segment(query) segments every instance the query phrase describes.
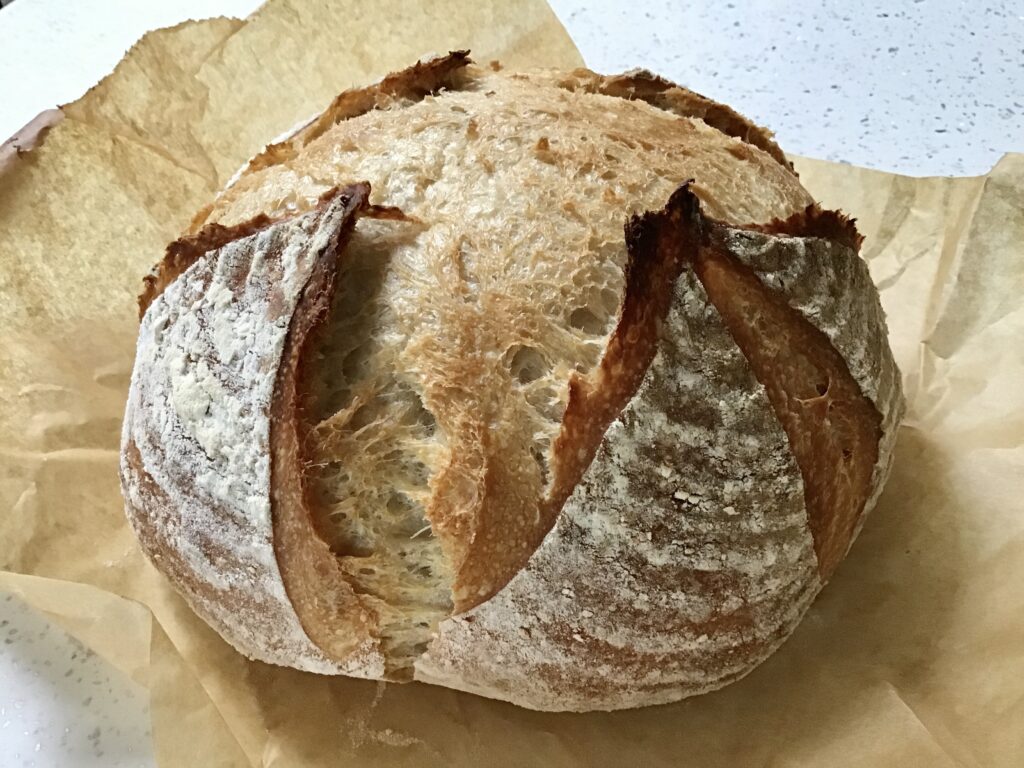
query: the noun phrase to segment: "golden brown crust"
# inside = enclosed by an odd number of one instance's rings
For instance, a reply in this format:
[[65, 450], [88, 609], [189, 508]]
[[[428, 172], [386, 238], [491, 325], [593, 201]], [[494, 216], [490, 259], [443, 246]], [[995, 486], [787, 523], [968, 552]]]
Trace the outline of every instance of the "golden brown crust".
[[857, 231], [855, 220], [838, 211], [824, 210], [817, 204], [813, 204], [785, 219], [776, 219], [765, 224], [749, 223], [744, 228], [774, 235], [785, 235], [806, 238], [821, 238], [834, 241], [858, 252], [865, 238]]
[[537, 543], [550, 529], [566, 501], [590, 464], [609, 425], [634, 396], [657, 351], [659, 335], [671, 303], [673, 289], [687, 254], [697, 249], [700, 230], [699, 202], [686, 183], [674, 193], [662, 213], [649, 212], [630, 218], [625, 227], [625, 238], [628, 256], [625, 268], [625, 289], [616, 327], [609, 339], [599, 366], [585, 377], [574, 374], [569, 381], [569, 400], [553, 450], [553, 487], [541, 507], [546, 526], [537, 538]]
[[[438, 639], [417, 667], [417, 678], [541, 709], [565, 710], [610, 709], [665, 702], [717, 688], [749, 672], [788, 636], [845, 551], [886, 476], [901, 405], [897, 371], [885, 343], [884, 317], [848, 231], [834, 238], [796, 237], [725, 225], [700, 214], [693, 194], [683, 187], [664, 210], [632, 220], [631, 246], [677, 254], [693, 267], [679, 274], [657, 353], [634, 397], [606, 430], [597, 453], [537, 551], [504, 589], [484, 604], [443, 624]], [[814, 417], [796, 421], [773, 403], [780, 392], [800, 396], [817, 385], [819, 368], [832, 378], [833, 411], [808, 403]], [[841, 467], [833, 487], [820, 491], [824, 466]], [[744, 279], [723, 280], [719, 264], [724, 259]], [[843, 449], [854, 451], [850, 462], [840, 458]]]
[[285, 340], [270, 410], [271, 498], [274, 549], [285, 588], [306, 633], [331, 659], [344, 660], [358, 648], [379, 638], [379, 628], [375, 612], [361, 601], [326, 542], [326, 537], [317, 530], [307, 478], [309, 432], [312, 426], [300, 411], [302, 379], [308, 377], [310, 341], [325, 319], [334, 294], [338, 264], [359, 214], [367, 207], [370, 185], [363, 183], [335, 190], [323, 197], [322, 207], [338, 200], [345, 210], [343, 224], [332, 231], [326, 249], [334, 257], [316, 262], [296, 304]]
[[[675, 181], [664, 194], [692, 175], [696, 180], [693, 186], [709, 214], [738, 223], [789, 216], [796, 201], [801, 209], [812, 201], [767, 133], [737, 114], [735, 125], [720, 119], [713, 126], [700, 117], [715, 103], [697, 96], [700, 106], [690, 106], [682, 95], [675, 109], [633, 98], [621, 87], [606, 99], [597, 86], [604, 80], [626, 82], [637, 76], [629, 73], [605, 78], [582, 68], [571, 73], [545, 70], [508, 74], [459, 65], [439, 86], [438, 99], [416, 99], [423, 89], [398, 102], [379, 97], [379, 84], [352, 92], [357, 101], [379, 99], [378, 107], [401, 106], [401, 120], [393, 110], [372, 108], [367, 112], [339, 110], [327, 131], [314, 139], [304, 135], [307, 126], [280, 143], [289, 147], [261, 164], [249, 164], [209, 207], [200, 212], [190, 228], [194, 231], [208, 219], [232, 223], [275, 208], [280, 199], [299, 205], [323, 191], [322, 183], [350, 164], [352, 150], [369, 152], [369, 157], [393, 151], [392, 172], [411, 160], [414, 168], [425, 159], [418, 152], [410, 157], [409, 138], [437, 133], [448, 122], [460, 120], [448, 110], [463, 115], [463, 136], [444, 136], [446, 145], [472, 154], [478, 167], [469, 175], [473, 180], [502, 166], [501, 156], [490, 152], [471, 153], [474, 146], [484, 147], [489, 119], [500, 118], [499, 129], [522, 122], [517, 131], [531, 134], [530, 145], [549, 149], [535, 153], [553, 163], [583, 170], [619, 157], [630, 148], [649, 173]], [[366, 162], [352, 178], [371, 178], [376, 194], [388, 199], [396, 190], [388, 189], [387, 178], [372, 174]], [[574, 120], [593, 123], [589, 146], [576, 141]], [[415, 76], [416, 66], [388, 76], [398, 83]], [[556, 124], [545, 126], [530, 116], [564, 115]], [[629, 205], [627, 199], [605, 196], [607, 204]], [[509, 110], [503, 95], [514, 97], [518, 110]], [[684, 117], [682, 124], [672, 119], [650, 119], [655, 115]], [[416, 118], [424, 111], [432, 114], [429, 125]], [[676, 166], [689, 167], [690, 173], [676, 176]], [[567, 92], [595, 98], [564, 99]], [[712, 164], [705, 162], [712, 148], [717, 156]], [[709, 130], [731, 141], [712, 140]], [[404, 198], [401, 207], [412, 212]], [[565, 115], [566, 104], [574, 114]], [[610, 194], [618, 185], [608, 184]]]
[[[739, 676], [767, 655], [790, 629], [819, 586], [799, 488], [799, 474], [778, 423], [741, 353], [712, 314], [691, 270], [678, 271], [699, 249], [706, 225], [691, 191], [685, 186], [672, 195], [666, 208], [632, 218], [626, 240], [633, 265], [660, 265], [650, 273], [649, 293], [636, 295], [636, 309], [654, 315], [659, 332], [650, 336], [658, 349], [635, 394], [600, 435], [600, 446], [539, 548], [505, 588], [483, 605], [442, 625], [439, 637], [417, 668], [417, 679], [461, 688], [538, 709], [610, 709], [668, 701], [717, 687]], [[649, 343], [638, 335], [607, 351], [600, 367], [611, 370], [630, 353], [629, 343]], [[643, 304], [664, 292], [671, 301], [657, 314]], [[744, 442], [756, 436], [753, 449]]]
[[[206, 618], [247, 654], [311, 669], [405, 680], [414, 661], [416, 677], [543, 709], [615, 708], [669, 701], [719, 686], [748, 672], [785, 638], [841, 558], [887, 474], [899, 412], [899, 379], [885, 344], [885, 325], [849, 219], [813, 206], [772, 137], [729, 109], [644, 72], [606, 78], [588, 72], [506, 75], [470, 67], [460, 51], [390, 76], [374, 87], [343, 93], [324, 114], [260, 155], [197, 221], [240, 222], [235, 230], [215, 224], [173, 246], [148, 288], [139, 378], [178, 377], [149, 410], [136, 402], [124, 447], [131, 515], [149, 514], [143, 496], [162, 511], [159, 526], [188, 524], [188, 506], [222, 525], [211, 504], [195, 503], [185, 470], [162, 498], [161, 466], [174, 460], [152, 436], [173, 406], [215, 458], [256, 407], [233, 408], [236, 391], [251, 377], [266, 405], [267, 447], [241, 445], [247, 473], [267, 456], [268, 544], [277, 574], [247, 602], [223, 598], [247, 566], [249, 533], [187, 531], [167, 570]], [[330, 187], [368, 179], [378, 200], [398, 207], [370, 206], [365, 184], [350, 188], [343, 203]], [[241, 302], [232, 276], [250, 262], [260, 268]], [[240, 355], [239, 328], [265, 337], [258, 353]], [[353, 235], [355, 217], [416, 221], [415, 228], [365, 221]], [[233, 493], [230, 472], [216, 470], [214, 489]], [[284, 248], [298, 254], [297, 274], [288, 276]], [[270, 623], [291, 634], [274, 648]], [[272, 362], [235, 374], [246, 358]], [[262, 605], [276, 618], [261, 625], [253, 620]], [[181, 444], [185, 457], [205, 467], [191, 444]], [[421, 649], [439, 620], [438, 637], [424, 657]], [[335, 219], [324, 225], [324, 190]]]
[[[293, 218], [296, 213], [274, 217], [262, 213], [242, 222], [228, 227], [215, 222], [207, 224], [194, 234], [187, 234], [167, 246], [164, 257], [143, 280], [143, 288], [138, 297], [139, 314], [140, 320], [155, 299], [174, 281], [205, 254], [218, 249], [233, 241], [248, 237], [278, 222]], [[370, 205], [364, 201], [359, 213], [370, 218], [408, 221], [409, 217], [396, 207]], [[335, 187], [319, 196], [321, 204], [334, 197], [338, 191]]]
[[[588, 375], [570, 375], [568, 403], [552, 451], [552, 481], [539, 506], [539, 514], [519, 559], [503, 558], [500, 572], [489, 562], [488, 592], [471, 591], [472, 598], [455, 604], [455, 612], [462, 612], [492, 597], [519, 571], [553, 525], [561, 509], [592, 460], [608, 426], [636, 392], [656, 352], [659, 332], [670, 305], [673, 287], [683, 263], [684, 253], [695, 248], [699, 210], [698, 201], [685, 184], [674, 194], [662, 215], [646, 214], [631, 219], [626, 226], [627, 261], [624, 270], [624, 292], [617, 323], [608, 340], [601, 363]], [[498, 516], [482, 520], [474, 544], [481, 543], [484, 552], [492, 552], [507, 540], [507, 527]], [[470, 548], [458, 577], [462, 582], [475, 583], [479, 578], [479, 566], [474, 547]], [[486, 509], [491, 494], [485, 492], [481, 506]]]
[[379, 82], [369, 87], [346, 90], [337, 96], [326, 109], [305, 126], [285, 140], [269, 145], [249, 162], [245, 172], [252, 172], [291, 160], [304, 147], [338, 123], [403, 100], [418, 100], [452, 85], [454, 74], [471, 63], [468, 50], [451, 51], [447, 55], [420, 61], [408, 68], [390, 74]]
[[716, 102], [646, 70], [639, 69], [613, 76], [602, 76], [585, 69], [578, 69], [559, 79], [560, 86], [574, 90], [579, 89], [625, 99], [638, 99], [658, 108], [680, 116], [699, 119], [716, 129], [764, 151], [786, 168], [792, 172], [794, 167], [773, 139], [770, 131], [755, 124], [745, 117], [726, 105]]
[[[560, 454], [551, 447], [569, 398], [568, 371], [549, 383], [508, 379], [519, 353], [534, 354], [540, 367], [579, 366], [582, 374], [596, 364], [622, 288], [626, 247], [591, 252], [593, 245], [617, 236], [624, 214], [644, 207], [635, 191], [659, 200], [692, 174], [699, 179], [694, 187], [714, 212], [740, 220], [789, 214], [810, 202], [792, 173], [768, 154], [697, 119], [678, 120], [664, 110], [624, 98], [570, 94], [546, 73], [506, 76], [471, 69], [438, 98], [403, 105], [403, 110], [338, 111], [327, 131], [312, 138], [299, 131], [291, 146], [298, 154], [276, 155], [270, 167], [251, 166], [216, 204], [213, 215], [229, 222], [242, 213], [300, 205], [318, 192], [321, 179], [370, 178], [380, 199], [397, 202], [422, 220], [426, 236], [418, 248], [448, 229], [454, 265], [410, 263], [395, 271], [406, 275], [425, 333], [403, 348], [414, 351], [395, 372], [413, 384], [444, 437], [450, 461], [432, 466], [426, 516], [455, 573], [453, 589], [457, 611], [467, 609], [497, 591], [532, 552], [552, 522], [579, 469], [551, 478], [545, 461]], [[527, 215], [537, 235], [514, 257], [504, 249], [505, 231], [515, 233], [530, 198], [556, 197], [548, 216]], [[507, 211], [491, 208], [486, 220], [457, 214], [458, 199], [469, 205], [494, 182], [509, 186]], [[509, 151], [510, 126], [525, 119], [537, 135], [520, 135], [521, 149]], [[513, 274], [526, 267], [525, 279], [510, 286], [497, 277], [507, 267]], [[550, 256], [529, 255], [540, 239], [551, 239]], [[563, 258], [558, 239], [573, 229], [572, 244]], [[586, 463], [566, 453], [558, 461], [578, 468]], [[561, 187], [577, 174], [584, 174], [570, 194]], [[337, 519], [354, 511], [334, 501]], [[436, 273], [443, 279], [429, 290], [422, 287]], [[479, 285], [480, 273], [493, 273], [489, 286]], [[369, 401], [374, 412], [390, 407]], [[523, 161], [508, 160], [527, 149]], [[546, 127], [530, 116], [548, 117]], [[349, 167], [353, 159], [371, 168]], [[362, 406], [353, 401], [347, 414]]]

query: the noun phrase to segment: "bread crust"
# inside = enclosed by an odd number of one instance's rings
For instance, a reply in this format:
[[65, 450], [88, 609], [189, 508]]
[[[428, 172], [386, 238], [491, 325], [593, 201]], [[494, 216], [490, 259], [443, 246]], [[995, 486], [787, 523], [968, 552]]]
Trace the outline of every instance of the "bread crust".
[[582, 67], [566, 75], [557, 74], [549, 75], [560, 87], [575, 91], [580, 90], [630, 100], [636, 99], [681, 117], [699, 119], [725, 134], [739, 139], [746, 144], [762, 150], [795, 175], [792, 164], [775, 141], [771, 131], [754, 123], [728, 106], [712, 100], [698, 93], [678, 85], [645, 69], [635, 69], [618, 75], [602, 76]]
[[[366, 87], [349, 89], [341, 93], [320, 113], [299, 124], [279, 139], [270, 143], [244, 166], [226, 186], [230, 188], [237, 178], [286, 162], [296, 157], [303, 147], [322, 135], [334, 125], [374, 110], [405, 102], [418, 100], [455, 84], [458, 73], [471, 63], [468, 50], [460, 50], [422, 60], [403, 70], [390, 74], [379, 82]], [[190, 224], [190, 232], [196, 232], [203, 228], [216, 206], [210, 204], [199, 211]]]
[[[435, 641], [416, 667], [416, 678], [543, 710], [615, 709], [668, 702], [721, 687], [751, 671], [790, 634], [854, 538], [889, 473], [893, 441], [903, 406], [898, 371], [888, 348], [884, 316], [866, 268], [853, 246], [858, 237], [846, 225], [831, 238], [760, 232], [764, 227], [734, 228], [701, 216], [692, 193], [683, 187], [662, 211], [633, 219], [626, 230], [631, 249], [654, 249], [699, 242], [698, 250], [682, 254], [688, 266], [679, 275], [654, 358], [635, 396], [607, 429], [594, 458], [561, 511], [555, 525], [521, 571], [490, 601], [443, 623]], [[698, 278], [701, 252], [723, 249], [836, 347], [866, 400], [877, 410], [880, 440], [861, 505], [826, 547], [817, 546], [809, 522], [804, 479], [776, 409]], [[836, 215], [810, 211], [803, 230], [820, 235]]]
[[[594, 191], [584, 214], [579, 201], [562, 198], [536, 228], [544, 238], [582, 240], [578, 254], [543, 269], [586, 272], [608, 266], [591, 264], [588, 241], [600, 244], [615, 237], [614, 251], [625, 252], [618, 230], [629, 212], [660, 204], [690, 173], [698, 178], [692, 187], [712, 213], [734, 221], [765, 220], [802, 210], [811, 200], [790, 171], [766, 152], [702, 120], [666, 110], [642, 100], [564, 87], [551, 72], [503, 75], [468, 67], [443, 91], [413, 103], [394, 104], [341, 121], [313, 139], [297, 134], [287, 156], [267, 167], [247, 170], [217, 201], [210, 217], [226, 224], [265, 211], [296, 205], [321, 192], [321, 184], [349, 178], [369, 178], [380, 201], [396, 204], [440, 233], [446, 231], [461, 265], [449, 272], [446, 263], [409, 263], [405, 268], [425, 277], [442, 276], [429, 291], [410, 278], [422, 318], [444, 316], [433, 329], [405, 345], [416, 352], [402, 363], [415, 374], [424, 405], [446, 436], [450, 460], [436, 470], [427, 515], [456, 575], [453, 591], [456, 610], [466, 610], [500, 590], [531, 553], [551, 525], [563, 494], [544, 488], [545, 478], [531, 457], [529, 441], [537, 426], [521, 424], [522, 407], [512, 407], [503, 389], [516, 384], [503, 379], [501, 355], [513, 356], [513, 346], [537, 348], [549, 343], [572, 344], [574, 329], [556, 328], [552, 316], [522, 301], [522, 286], [493, 287], [486, 316], [474, 301], [459, 298], [468, 289], [459, 275], [483, 269], [466, 264], [461, 243], [483, 243], [492, 248], [496, 231], [518, 229], [511, 213], [488, 207], [488, 221], [456, 213], [441, 191], [445, 169], [460, 165], [457, 183], [467, 187], [471, 178], [485, 190], [497, 179], [514, 175], [512, 212], [520, 208], [526, 196], [546, 197], [538, 180], [545, 169], [562, 169], [562, 175], [587, 174]], [[549, 119], [537, 138], [518, 150], [527, 156], [511, 173], [501, 169], [511, 139], [509, 121], [523, 120], [523, 114]], [[621, 265], [613, 264], [607, 290], [618, 293], [624, 283]], [[566, 376], [553, 396], [562, 408], [567, 399]], [[566, 301], [596, 301], [571, 292]], [[599, 228], [586, 219], [595, 214], [603, 218]], [[424, 193], [439, 201], [423, 208]], [[453, 193], [472, 199], [472, 192], [458, 188]], [[577, 125], [587, 125], [586, 136], [577, 136]], [[354, 151], [363, 161], [348, 164]], [[444, 130], [443, 138], [421, 139]]]
[[280, 400], [279, 373], [292, 325], [304, 317], [303, 299], [312, 280], [333, 266], [370, 191], [365, 185], [333, 192], [309, 213], [276, 221], [265, 218], [229, 230], [222, 228], [188, 242], [202, 244], [192, 250], [172, 244], [164, 273], [184, 267], [174, 279], [147, 283], [147, 306], [141, 325], [123, 430], [120, 474], [127, 515], [146, 554], [173, 582], [195, 611], [241, 652], [252, 658], [321, 673], [382, 677], [385, 663], [368, 631], [357, 630], [362, 622], [358, 606], [350, 613], [346, 655], [332, 657], [310, 639], [297, 612], [304, 604], [286, 585], [276, 550], [282, 533], [279, 505], [289, 490], [278, 475], [273, 500], [271, 490], [273, 432], [293, 427], [294, 416], [271, 424], [271, 412]]
[[[467, 52], [452, 52], [340, 96], [324, 113], [262, 152], [194, 223], [194, 234], [172, 244], [139, 298], [143, 319], [122, 444], [122, 482], [129, 516], [148, 555], [212, 626], [249, 657], [317, 672], [437, 683], [543, 710], [615, 709], [671, 701], [721, 686], [749, 672], [785, 639], [845, 554], [888, 474], [903, 399], [877, 295], [857, 251], [861, 239], [849, 219], [813, 206], [770, 134], [723, 106], [643, 71], [608, 78], [586, 71], [500, 75], [469, 68]], [[418, 247], [420, 254], [397, 271], [407, 319], [441, 318], [407, 342], [403, 386], [421, 375], [416, 394], [443, 438], [435, 445], [446, 461], [430, 480], [428, 518], [451, 569], [454, 610], [412, 668], [394, 669], [380, 640], [387, 604], [358, 585], [356, 560], [340, 570], [309, 496], [312, 425], [302, 411], [317, 359], [313, 341], [331, 303], [340, 257], [358, 216], [411, 220], [427, 235], [391, 240], [376, 225], [353, 235], [351, 248]], [[463, 250], [473, 216], [448, 219], [447, 199], [425, 208], [423, 183], [439, 198], [446, 167], [478, 173], [485, 188], [500, 176], [480, 142], [488, 130], [498, 150], [525, 153], [531, 169], [514, 168], [526, 199], [549, 168], [567, 169], [602, 194], [589, 229], [575, 197], [541, 216], [543, 226], [564, 235], [582, 222], [581, 254], [565, 273], [556, 260], [522, 279], [561, 286], [570, 303], [598, 250], [626, 252], [605, 292], [622, 287], [613, 331], [586, 331], [526, 306], [528, 293], [490, 291], [483, 311], [484, 249], [471, 264]], [[564, 348], [599, 352], [566, 370], [548, 465], [531, 457], [534, 417], [511, 371], [516, 350], [542, 348], [550, 331]], [[506, 119], [518, 106], [549, 123], [537, 140], [508, 133]], [[400, 140], [400, 173], [370, 177]], [[624, 241], [609, 244], [608, 211], [627, 219]], [[420, 147], [420, 133], [435, 128], [460, 143]], [[403, 208], [371, 206], [368, 178], [383, 201]], [[685, 166], [698, 178], [672, 192]], [[483, 200], [488, 215], [500, 220], [508, 214]], [[557, 126], [574, 121], [587, 128], [556, 133]]]

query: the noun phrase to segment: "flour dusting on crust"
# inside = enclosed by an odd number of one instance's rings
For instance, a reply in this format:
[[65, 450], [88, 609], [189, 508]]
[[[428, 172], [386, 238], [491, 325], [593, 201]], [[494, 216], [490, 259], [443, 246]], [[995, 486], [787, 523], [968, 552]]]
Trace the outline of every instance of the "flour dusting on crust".
[[[457, 51], [340, 95], [326, 111], [264, 148], [193, 221], [193, 230], [213, 221], [234, 238], [193, 262], [185, 261], [151, 285], [158, 297], [143, 319], [122, 444], [122, 481], [129, 517], [148, 555], [212, 626], [247, 656], [316, 672], [380, 678], [390, 674], [375, 634], [364, 643], [346, 622], [355, 604], [372, 619], [374, 593], [360, 590], [346, 603], [322, 566], [340, 562], [320, 537], [322, 560], [289, 543], [282, 512], [306, 507], [280, 501], [316, 462], [284, 440], [299, 423], [281, 381], [310, 385], [293, 370], [296, 325], [312, 315], [307, 298], [327, 296], [321, 261], [346, 217], [343, 205], [323, 204], [325, 190], [365, 178], [379, 203], [400, 207], [417, 226], [401, 233], [362, 224], [345, 266], [374, 263], [377, 287], [365, 269], [337, 275], [367, 329], [369, 359], [405, 382], [446, 448], [424, 481], [443, 504], [425, 507], [431, 525], [408, 535], [435, 535], [460, 573], [455, 616], [445, 619], [415, 667], [415, 678], [543, 710], [615, 709], [668, 702], [721, 687], [753, 670], [790, 635], [827, 578], [809, 515], [801, 466], [765, 387], [729, 329], [729, 306], [691, 269], [658, 284], [673, 295], [658, 311], [657, 352], [613, 404], [588, 442], [555, 452], [573, 376], [590, 377], [604, 350], [612, 368], [625, 362], [606, 345], [632, 245], [620, 239], [622, 217], [659, 206], [686, 178], [707, 215], [701, 237], [724, 238], [723, 250], [823, 334], [881, 418], [877, 459], [864, 460], [865, 513], [873, 506], [888, 473], [903, 401], [877, 294], [857, 253], [857, 234], [842, 216], [818, 212], [770, 135], [724, 107], [642, 72], [606, 79], [588, 72], [508, 74], [476, 69]], [[535, 503], [561, 458], [575, 454], [586, 469], [567, 500], [538, 517]], [[378, 465], [360, 466], [348, 452], [337, 455], [337, 473], [361, 482], [392, 482]], [[338, 344], [337, 365], [363, 372], [365, 360]], [[405, 735], [356, 733], [353, 739], [405, 745]], [[331, 358], [309, 354], [310, 367], [337, 379]], [[354, 393], [338, 389], [339, 412], [358, 414]], [[337, 514], [329, 519], [343, 545], [352, 527]], [[863, 515], [851, 517], [839, 544], [858, 531]], [[389, 415], [371, 423], [392, 427]]]
[[[898, 428], [905, 410], [900, 372], [892, 356], [884, 313], [867, 266], [854, 249], [840, 240], [821, 237], [773, 237], [743, 230], [726, 230], [728, 251], [756, 273], [765, 285], [786, 295], [789, 303], [825, 334], [842, 357], [862, 392], [875, 406], [881, 416], [882, 435], [878, 448], [878, 460], [873, 471], [872, 490], [851, 541], [855, 540], [867, 514], [874, 507], [890, 473]], [[828, 212], [812, 212], [811, 216], [828, 216]]]
[[142, 320], [123, 434], [121, 474], [128, 515], [148, 555], [172, 579], [198, 613], [243, 653], [261, 660], [316, 672], [374, 677], [383, 673], [383, 660], [369, 644], [343, 665], [328, 659], [307, 637], [286, 594], [273, 548], [270, 496], [270, 407], [286, 334], [301, 294], [318, 260], [333, 257], [327, 246], [348, 215], [345, 198], [338, 196], [306, 215], [277, 223], [252, 235], [233, 241], [201, 258], [155, 300]]
[[[803, 482], [786, 436], [764, 390], [692, 271], [680, 275], [658, 352], [636, 396], [607, 431], [595, 459], [563, 509], [557, 523], [522, 571], [492, 600], [441, 625], [438, 638], [417, 667], [417, 679], [472, 691], [533, 708], [557, 710], [612, 709], [667, 702], [717, 688], [751, 671], [785, 640], [822, 587], [805, 505]], [[729, 250], [829, 337], [882, 417], [883, 433], [868, 511], [888, 473], [892, 443], [902, 406], [897, 370], [885, 343], [885, 322], [864, 264], [850, 246], [820, 238], [777, 237], [727, 228]]]

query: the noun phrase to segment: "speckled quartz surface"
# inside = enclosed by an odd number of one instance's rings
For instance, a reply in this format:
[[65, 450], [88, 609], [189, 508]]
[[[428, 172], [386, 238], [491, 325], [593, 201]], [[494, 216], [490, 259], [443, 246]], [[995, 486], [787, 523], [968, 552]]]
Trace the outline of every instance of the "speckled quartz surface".
[[[1005, 151], [1024, 151], [1024, 3], [940, 0], [854, 3], [824, 0], [717, 2], [551, 0], [591, 68], [608, 73], [643, 66], [735, 107], [773, 130], [786, 151], [914, 175], [978, 174], [986, 171]], [[0, 766], [152, 766], [146, 692], [15, 599], [0, 598]], [[75, 99], [114, 66], [125, 50], [147, 29], [212, 14], [245, 15], [259, 4], [257, 0], [176, 0], [172, 3], [125, 0], [18, 0], [0, 11], [0, 138], [10, 135], [43, 109]]]
[[70, 766], [115, 768], [152, 765], [146, 692], [14, 596], [0, 594], [0, 766]]
[[789, 152], [913, 175], [964, 175], [984, 173], [1006, 152], [1024, 150], [1024, 2], [890, 1], [732, 2], [694, 3], [556, 0], [553, 4], [591, 67], [603, 71], [617, 71], [640, 65], [730, 105], [776, 132], [779, 144]]

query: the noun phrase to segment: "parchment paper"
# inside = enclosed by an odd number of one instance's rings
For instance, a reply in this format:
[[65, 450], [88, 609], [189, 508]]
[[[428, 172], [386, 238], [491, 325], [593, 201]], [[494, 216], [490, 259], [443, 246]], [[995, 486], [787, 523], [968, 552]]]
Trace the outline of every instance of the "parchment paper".
[[720, 692], [673, 705], [609, 714], [551, 715], [425, 685], [394, 686], [307, 674], [246, 661], [196, 618], [140, 554], [124, 518], [116, 475], [118, 436], [137, 328], [134, 299], [142, 276], [192, 215], [261, 144], [323, 106], [339, 91], [408, 64], [424, 53], [469, 46], [479, 62], [498, 57], [509, 66], [579, 65], [578, 53], [543, 0], [526, 2], [356, 3], [274, 0], [246, 22], [221, 19], [151, 33], [128, 54], [115, 73], [77, 102], [35, 148], [0, 160], [0, 563], [0, 587], [16, 593], [151, 690], [155, 751], [161, 766], [483, 766], [1019, 766], [1024, 763], [1024, 260], [1024, 155], [1009, 155], [985, 178], [914, 179], [810, 160], [797, 161], [806, 186], [826, 204], [854, 214], [867, 238], [863, 252], [882, 291], [897, 359], [905, 375], [909, 413], [900, 436], [893, 478], [847, 560], [784, 648], [747, 678]]

